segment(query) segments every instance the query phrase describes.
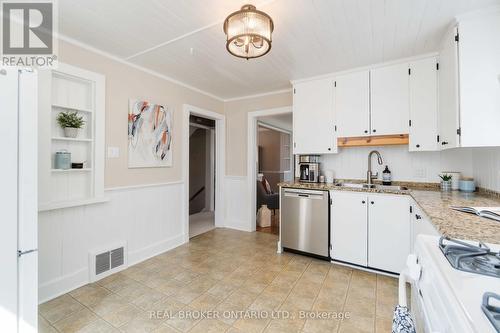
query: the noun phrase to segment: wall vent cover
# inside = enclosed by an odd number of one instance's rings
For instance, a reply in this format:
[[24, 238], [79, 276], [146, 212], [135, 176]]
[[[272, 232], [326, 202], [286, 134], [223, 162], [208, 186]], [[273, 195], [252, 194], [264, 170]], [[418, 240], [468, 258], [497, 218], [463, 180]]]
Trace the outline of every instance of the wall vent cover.
[[110, 259], [109, 261], [110, 255], [110, 251], [96, 255], [95, 260], [95, 274], [98, 275], [110, 269]]
[[125, 245], [118, 245], [114, 244], [116, 245], [100, 251], [96, 251], [89, 254], [90, 268], [90, 279], [92, 282], [105, 277], [112, 274], [125, 268], [127, 264], [126, 247]]

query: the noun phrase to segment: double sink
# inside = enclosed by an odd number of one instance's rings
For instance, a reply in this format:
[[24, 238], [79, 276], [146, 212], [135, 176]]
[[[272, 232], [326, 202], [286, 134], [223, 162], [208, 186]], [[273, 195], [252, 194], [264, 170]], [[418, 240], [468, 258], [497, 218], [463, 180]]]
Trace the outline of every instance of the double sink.
[[338, 183], [334, 186], [349, 188], [362, 189], [375, 189], [380, 190], [397, 191], [408, 190], [408, 188], [403, 186], [390, 185], [386, 185], [359, 183]]

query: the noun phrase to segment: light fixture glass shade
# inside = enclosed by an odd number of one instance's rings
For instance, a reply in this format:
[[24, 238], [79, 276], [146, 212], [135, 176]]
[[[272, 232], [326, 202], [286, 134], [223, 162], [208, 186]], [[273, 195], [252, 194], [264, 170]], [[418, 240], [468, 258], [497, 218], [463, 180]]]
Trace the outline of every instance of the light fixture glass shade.
[[226, 47], [229, 52], [235, 56], [248, 59], [262, 56], [269, 52], [271, 48], [272, 38], [272, 34], [274, 27], [271, 17], [264, 12], [256, 10], [256, 7], [252, 5], [244, 5], [240, 10], [229, 15], [224, 22], [224, 30], [227, 40]]

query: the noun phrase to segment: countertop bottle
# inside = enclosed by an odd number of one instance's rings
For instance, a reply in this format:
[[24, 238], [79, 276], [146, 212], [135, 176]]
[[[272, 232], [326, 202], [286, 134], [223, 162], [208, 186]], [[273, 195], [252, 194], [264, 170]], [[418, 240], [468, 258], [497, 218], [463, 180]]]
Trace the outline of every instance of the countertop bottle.
[[383, 169], [383, 172], [382, 177], [383, 185], [391, 185], [392, 181], [392, 176], [391, 172], [386, 164], [384, 171]]

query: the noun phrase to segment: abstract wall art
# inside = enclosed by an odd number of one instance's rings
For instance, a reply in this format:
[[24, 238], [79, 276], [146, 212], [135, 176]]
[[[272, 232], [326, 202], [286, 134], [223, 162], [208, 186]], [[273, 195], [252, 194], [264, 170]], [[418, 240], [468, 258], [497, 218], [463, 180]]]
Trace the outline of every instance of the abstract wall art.
[[172, 116], [171, 112], [168, 108], [158, 104], [153, 104], [148, 101], [131, 99], [129, 102], [128, 125], [128, 168], [167, 167], [172, 167]]

